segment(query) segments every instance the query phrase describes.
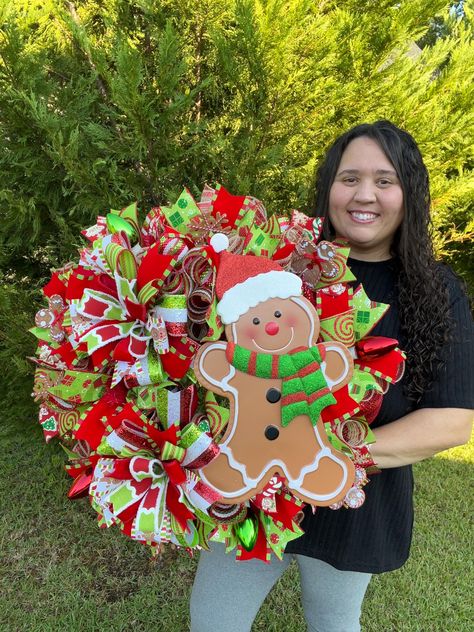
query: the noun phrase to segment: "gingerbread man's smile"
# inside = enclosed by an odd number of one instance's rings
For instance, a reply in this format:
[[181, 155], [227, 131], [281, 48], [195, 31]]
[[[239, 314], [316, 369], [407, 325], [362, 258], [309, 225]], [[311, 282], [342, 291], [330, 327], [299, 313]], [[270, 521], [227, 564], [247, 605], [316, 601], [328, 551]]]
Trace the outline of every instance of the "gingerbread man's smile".
[[253, 344], [260, 350], [264, 352], [268, 352], [273, 353], [277, 352], [282, 351], [291, 345], [292, 342], [294, 337], [294, 329], [295, 328], [291, 327], [291, 336], [288, 342], [283, 346], [279, 348], [270, 348], [272, 349], [262, 347], [254, 340], [256, 339], [252, 339]]

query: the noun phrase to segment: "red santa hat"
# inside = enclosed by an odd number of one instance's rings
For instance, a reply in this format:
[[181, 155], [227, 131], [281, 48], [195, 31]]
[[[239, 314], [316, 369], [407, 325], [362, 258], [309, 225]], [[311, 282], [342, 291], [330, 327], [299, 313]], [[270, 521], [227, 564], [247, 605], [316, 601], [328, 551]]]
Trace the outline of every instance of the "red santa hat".
[[294, 274], [286, 271], [278, 264], [264, 257], [235, 255], [224, 251], [221, 255], [220, 264], [217, 276], [216, 291], [219, 301], [217, 308], [217, 312], [221, 319], [222, 323], [226, 325], [235, 322], [252, 307], [272, 298], [279, 298], [284, 299], [302, 294], [302, 280]]

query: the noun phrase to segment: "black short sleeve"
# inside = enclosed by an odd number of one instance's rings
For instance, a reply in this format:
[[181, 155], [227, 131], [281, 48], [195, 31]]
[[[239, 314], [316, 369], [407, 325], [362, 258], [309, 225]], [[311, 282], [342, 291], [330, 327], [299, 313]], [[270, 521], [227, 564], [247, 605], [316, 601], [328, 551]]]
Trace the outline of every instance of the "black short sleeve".
[[456, 277], [447, 267], [443, 266], [450, 297], [451, 334], [450, 340], [441, 351], [440, 358], [443, 363], [436, 375], [434, 382], [428, 391], [424, 394], [417, 407], [422, 408], [474, 408], [474, 325], [468, 298]]

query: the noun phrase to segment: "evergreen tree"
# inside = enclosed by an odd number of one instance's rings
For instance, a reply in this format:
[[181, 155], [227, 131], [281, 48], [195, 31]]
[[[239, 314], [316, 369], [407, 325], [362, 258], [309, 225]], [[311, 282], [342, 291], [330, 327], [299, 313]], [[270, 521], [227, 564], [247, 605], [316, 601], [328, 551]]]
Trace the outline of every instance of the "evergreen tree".
[[[270, 211], [284, 212], [292, 208], [307, 209], [315, 165], [335, 136], [358, 122], [387, 118], [411, 132], [419, 142], [431, 175], [437, 248], [468, 274], [469, 240], [473, 233], [473, 85], [472, 2], [463, 2], [463, 19], [454, 19], [443, 0], [341, 0], [203, 0], [197, 4], [181, 0], [90, 0], [62, 1], [0, 0], [0, 190], [2, 209], [0, 235], [3, 273], [0, 301], [0, 327], [4, 334], [4, 356], [17, 373], [27, 371], [22, 358], [32, 345], [21, 330], [50, 267], [66, 260], [78, 245], [79, 229], [90, 224], [97, 214], [138, 200], [141, 210], [171, 200], [185, 185], [197, 194], [205, 182], [221, 182], [234, 193], [250, 193], [263, 200]], [[423, 39], [436, 19], [449, 23], [449, 31], [424, 42], [424, 48], [414, 55], [414, 43]]]

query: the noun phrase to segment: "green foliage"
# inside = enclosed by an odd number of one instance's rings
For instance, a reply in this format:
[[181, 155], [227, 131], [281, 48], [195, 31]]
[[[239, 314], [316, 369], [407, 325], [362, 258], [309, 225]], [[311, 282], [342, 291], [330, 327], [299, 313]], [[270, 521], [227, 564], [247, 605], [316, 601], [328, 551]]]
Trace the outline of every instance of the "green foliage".
[[[97, 214], [137, 200], [142, 210], [174, 198], [185, 184], [197, 194], [205, 182], [221, 182], [235, 193], [251, 193], [264, 201], [271, 212], [307, 207], [315, 165], [335, 136], [357, 122], [388, 118], [410, 131], [419, 142], [431, 174], [436, 245], [440, 253], [456, 264], [459, 270], [473, 280], [472, 255], [473, 129], [474, 57], [472, 39], [472, 2], [464, 2], [462, 17], [450, 15], [444, 0], [342, 0], [203, 0], [197, 4], [181, 0], [90, 0], [62, 1], [0, 0], [0, 199], [1, 205], [0, 262], [5, 272], [0, 290], [6, 356], [18, 358], [26, 345], [7, 313], [12, 301], [24, 315], [33, 309], [30, 294], [43, 283], [48, 268], [68, 259], [79, 245], [79, 230], [92, 223]], [[432, 36], [436, 19], [449, 27]], [[31, 281], [27, 291], [22, 284], [11, 280], [26, 277]], [[427, 36], [422, 51], [413, 44]]]

